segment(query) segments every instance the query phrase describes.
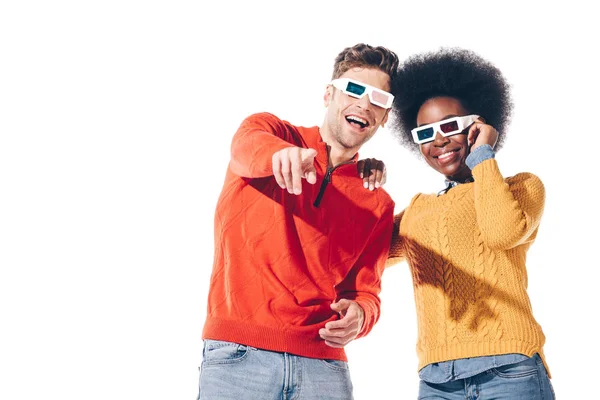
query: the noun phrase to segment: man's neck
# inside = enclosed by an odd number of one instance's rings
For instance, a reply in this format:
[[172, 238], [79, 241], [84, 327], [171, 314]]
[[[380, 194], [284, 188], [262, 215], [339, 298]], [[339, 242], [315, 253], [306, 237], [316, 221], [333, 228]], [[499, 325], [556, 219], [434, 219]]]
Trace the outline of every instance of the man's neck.
[[359, 149], [360, 148], [353, 148], [349, 149], [344, 147], [339, 144], [329, 132], [326, 126], [321, 126], [320, 132], [322, 140], [326, 143], [328, 152], [329, 160], [329, 166], [334, 167], [347, 162], [351, 160], [355, 156]]
[[327, 142], [329, 157], [329, 162], [330, 166], [335, 167], [339, 165], [350, 161], [357, 153], [357, 149], [347, 149], [334, 146], [330, 146]]

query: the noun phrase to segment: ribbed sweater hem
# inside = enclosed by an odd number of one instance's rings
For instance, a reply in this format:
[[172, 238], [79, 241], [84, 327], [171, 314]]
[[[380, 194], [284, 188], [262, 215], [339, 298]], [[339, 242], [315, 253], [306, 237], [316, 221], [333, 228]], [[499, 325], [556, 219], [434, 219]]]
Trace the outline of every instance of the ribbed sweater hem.
[[264, 350], [288, 353], [304, 357], [320, 359], [329, 359], [347, 361], [346, 352], [342, 349], [338, 349], [327, 346], [318, 334], [319, 327], [313, 326], [292, 328], [276, 328], [264, 326], [259, 326], [240, 321], [225, 320], [209, 317], [206, 321], [203, 331], [202, 339], [207, 339], [227, 341], [238, 343]]
[[443, 346], [418, 352], [419, 363], [418, 370], [420, 370], [427, 365], [438, 362], [442, 362], [464, 358], [468, 358], [516, 353], [532, 357], [535, 353], [539, 354], [550, 377], [550, 371], [546, 362], [541, 344], [523, 342], [518, 340], [495, 340], [497, 341], [465, 343], [447, 346]]

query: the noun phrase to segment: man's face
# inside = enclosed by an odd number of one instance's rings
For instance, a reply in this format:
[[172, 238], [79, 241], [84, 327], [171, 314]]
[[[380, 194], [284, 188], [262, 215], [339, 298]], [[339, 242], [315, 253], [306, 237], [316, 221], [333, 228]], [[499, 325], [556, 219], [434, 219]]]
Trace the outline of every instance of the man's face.
[[[360, 147], [372, 137], [380, 126], [386, 122], [388, 117], [388, 110], [370, 103], [369, 96], [366, 95], [359, 99], [346, 94], [329, 84], [323, 97], [327, 108], [324, 127], [323, 138], [326, 142], [335, 141], [346, 150], [358, 151]], [[340, 78], [350, 78], [382, 90], [388, 92], [390, 91], [390, 79], [388, 74], [378, 69], [357, 67], [346, 71]], [[333, 145], [335, 143], [327, 143]]]

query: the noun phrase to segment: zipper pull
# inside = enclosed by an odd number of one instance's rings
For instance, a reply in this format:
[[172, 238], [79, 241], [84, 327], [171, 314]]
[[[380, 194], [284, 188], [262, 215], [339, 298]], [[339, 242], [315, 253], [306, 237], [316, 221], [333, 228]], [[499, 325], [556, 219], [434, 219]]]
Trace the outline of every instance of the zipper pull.
[[314, 207], [319, 207], [321, 201], [326, 187], [330, 182], [331, 180], [331, 176], [334, 168], [328, 168], [316, 199], [315, 198]]
[[324, 182], [326, 182], [328, 184], [330, 182], [332, 173], [334, 168], [328, 168], [328, 169], [324, 178]]

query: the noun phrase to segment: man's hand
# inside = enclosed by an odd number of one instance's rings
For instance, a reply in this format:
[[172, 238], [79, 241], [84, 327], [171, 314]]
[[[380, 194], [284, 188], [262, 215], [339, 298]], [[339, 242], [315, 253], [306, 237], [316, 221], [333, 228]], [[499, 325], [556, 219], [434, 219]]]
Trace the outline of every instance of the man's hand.
[[339, 320], [328, 322], [325, 327], [319, 330], [319, 334], [328, 346], [336, 348], [341, 348], [357, 337], [362, 327], [364, 319], [364, 310], [354, 301], [345, 299], [341, 299], [337, 302], [331, 304], [331, 309], [339, 313], [341, 317]]
[[386, 167], [383, 161], [378, 160], [374, 158], [367, 158], [369, 159], [359, 160], [357, 166], [359, 175], [363, 180], [363, 186], [371, 191], [385, 184], [387, 177], [387, 172]]
[[314, 165], [314, 159], [317, 154], [316, 149], [296, 147], [287, 147], [273, 154], [272, 161], [273, 174], [277, 182], [282, 189], [287, 189], [289, 193], [299, 195], [302, 191], [302, 178], [306, 179], [311, 184], [316, 183], [316, 171]]

